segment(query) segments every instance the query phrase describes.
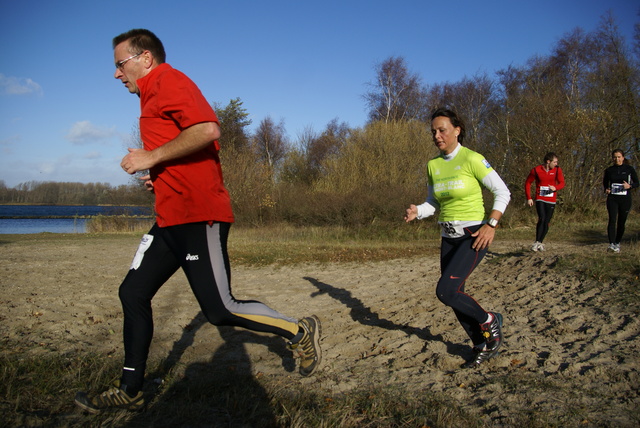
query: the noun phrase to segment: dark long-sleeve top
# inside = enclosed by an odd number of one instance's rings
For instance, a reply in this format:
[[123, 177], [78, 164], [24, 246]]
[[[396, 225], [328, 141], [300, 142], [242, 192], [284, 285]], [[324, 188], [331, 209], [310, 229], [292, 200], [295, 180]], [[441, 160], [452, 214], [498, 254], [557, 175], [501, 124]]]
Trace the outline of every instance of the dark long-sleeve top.
[[604, 191], [610, 190], [610, 195], [619, 196], [631, 196], [630, 192], [623, 188], [622, 184], [626, 181], [633, 188], [638, 188], [640, 184], [638, 180], [638, 176], [634, 168], [626, 163], [619, 166], [614, 165], [607, 168], [604, 173], [603, 182]]

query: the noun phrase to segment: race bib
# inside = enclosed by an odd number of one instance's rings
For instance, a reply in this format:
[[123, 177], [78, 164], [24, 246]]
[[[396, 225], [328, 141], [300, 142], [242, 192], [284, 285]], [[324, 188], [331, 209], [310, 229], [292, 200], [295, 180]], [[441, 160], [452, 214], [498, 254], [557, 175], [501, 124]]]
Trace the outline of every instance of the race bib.
[[544, 197], [553, 197], [554, 193], [555, 192], [548, 187], [550, 186], [540, 186], [539, 191], [539, 196]]
[[153, 235], [144, 234], [134, 257], [131, 265], [129, 270], [137, 270], [143, 260], [144, 254], [150, 246], [153, 240]]
[[464, 228], [459, 221], [452, 221], [450, 222], [439, 222], [440, 226], [441, 226], [443, 231], [443, 235], [450, 238], [458, 238], [464, 236]]
[[611, 194], [616, 195], [626, 195], [627, 191], [621, 183], [612, 183], [611, 186]]

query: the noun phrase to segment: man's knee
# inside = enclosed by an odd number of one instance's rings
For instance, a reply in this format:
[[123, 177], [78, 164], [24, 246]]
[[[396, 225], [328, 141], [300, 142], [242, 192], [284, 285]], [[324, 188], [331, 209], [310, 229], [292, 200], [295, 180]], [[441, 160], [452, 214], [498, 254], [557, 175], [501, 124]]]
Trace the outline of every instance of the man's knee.
[[141, 288], [137, 287], [130, 283], [125, 280], [119, 287], [118, 295], [120, 300], [123, 305], [134, 305], [151, 301], [151, 297], [147, 296], [142, 292]]
[[226, 326], [236, 324], [232, 321], [236, 318], [230, 312], [226, 311], [211, 311], [203, 310], [203, 313], [208, 322], [216, 326]]

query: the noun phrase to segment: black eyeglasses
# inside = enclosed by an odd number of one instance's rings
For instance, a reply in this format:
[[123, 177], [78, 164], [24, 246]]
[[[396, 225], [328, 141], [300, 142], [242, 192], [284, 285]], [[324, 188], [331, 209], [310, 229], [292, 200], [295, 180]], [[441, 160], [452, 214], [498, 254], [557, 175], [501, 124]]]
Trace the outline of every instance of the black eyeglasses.
[[143, 54], [144, 52], [144, 51], [129, 57], [123, 60], [119, 61], [115, 63], [116, 68], [122, 70], [126, 62]]

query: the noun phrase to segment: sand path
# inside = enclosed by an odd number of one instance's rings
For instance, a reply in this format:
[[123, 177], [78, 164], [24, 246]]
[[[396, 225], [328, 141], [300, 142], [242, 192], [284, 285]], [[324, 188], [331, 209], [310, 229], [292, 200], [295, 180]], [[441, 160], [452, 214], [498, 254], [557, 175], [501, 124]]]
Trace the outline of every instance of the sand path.
[[[207, 362], [216, 354], [216, 361], [257, 374], [287, 379], [292, 384], [314, 385], [330, 394], [378, 384], [401, 385], [407, 388], [445, 394], [492, 423], [509, 425], [514, 415], [534, 412], [554, 420], [554, 415], [572, 408], [590, 425], [635, 426], [640, 406], [640, 324], [637, 307], [610, 304], [618, 284], [584, 280], [554, 268], [563, 255], [602, 250], [601, 246], [552, 243], [544, 253], [529, 253], [525, 242], [497, 243], [469, 280], [467, 290], [486, 308], [504, 314], [506, 341], [503, 352], [480, 370], [463, 370], [458, 367], [471, 354], [464, 334], [453, 314], [435, 298], [434, 289], [439, 274], [437, 257], [423, 257], [376, 263], [250, 267], [234, 266], [232, 282], [237, 299], [257, 299], [292, 317], [315, 313], [322, 319], [324, 360], [316, 376], [300, 379], [291, 356], [280, 339], [233, 328], [219, 328], [205, 323], [182, 274], [177, 274], [161, 289], [154, 302], [156, 331], [151, 351], [152, 358], [173, 357], [185, 367], [194, 361]], [[37, 246], [24, 242], [0, 243], [0, 337], [25, 343], [24, 348], [1, 352], [104, 352], [121, 359], [121, 311], [116, 290], [128, 267], [138, 238], [84, 238]]]

